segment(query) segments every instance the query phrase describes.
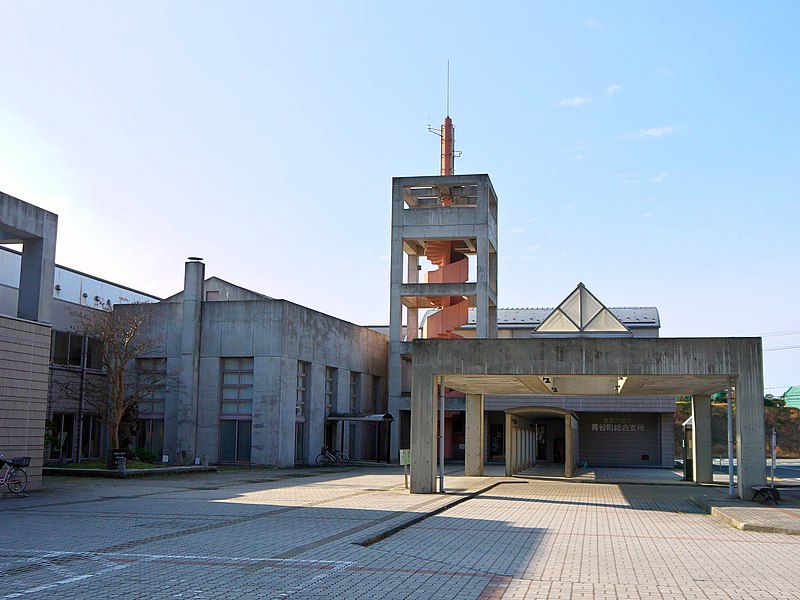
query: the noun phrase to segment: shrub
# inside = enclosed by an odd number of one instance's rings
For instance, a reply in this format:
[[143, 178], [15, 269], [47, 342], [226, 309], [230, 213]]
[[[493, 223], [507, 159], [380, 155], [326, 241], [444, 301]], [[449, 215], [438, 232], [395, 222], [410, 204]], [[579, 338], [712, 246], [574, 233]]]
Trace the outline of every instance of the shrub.
[[154, 463], [158, 458], [155, 452], [152, 451], [145, 448], [138, 448], [135, 452], [135, 457], [142, 462], [150, 463]]

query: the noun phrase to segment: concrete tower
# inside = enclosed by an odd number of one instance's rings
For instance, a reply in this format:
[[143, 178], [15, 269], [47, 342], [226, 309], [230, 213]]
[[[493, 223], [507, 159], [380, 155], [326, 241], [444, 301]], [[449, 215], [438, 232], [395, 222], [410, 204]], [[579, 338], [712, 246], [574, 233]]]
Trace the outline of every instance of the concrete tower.
[[[408, 442], [410, 425], [411, 341], [417, 337], [446, 338], [460, 337], [453, 331], [468, 321], [468, 308], [476, 308], [476, 338], [497, 338], [497, 198], [488, 175], [454, 175], [454, 126], [448, 114], [441, 128], [441, 160], [439, 176], [393, 178], [392, 202], [391, 291], [390, 304], [389, 409], [399, 426], [399, 435], [393, 437], [393, 454]], [[463, 401], [459, 398], [451, 400], [447, 410], [464, 410]], [[420, 328], [420, 309], [429, 312]], [[425, 277], [420, 277], [424, 268], [428, 271]]]

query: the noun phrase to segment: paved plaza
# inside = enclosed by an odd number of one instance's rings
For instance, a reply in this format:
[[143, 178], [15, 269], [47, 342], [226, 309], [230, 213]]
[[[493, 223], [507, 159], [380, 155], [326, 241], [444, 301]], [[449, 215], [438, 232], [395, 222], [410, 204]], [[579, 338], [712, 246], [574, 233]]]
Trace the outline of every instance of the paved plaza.
[[447, 477], [449, 495], [409, 495], [399, 469], [386, 467], [337, 470], [254, 470], [119, 480], [46, 477], [46, 491], [25, 497], [0, 499], [3, 526], [0, 535], [0, 600], [15, 598], [299, 599], [312, 598], [448, 598], [657, 599], [798, 598], [800, 594], [800, 536], [738, 530], [709, 516], [691, 497], [708, 490], [694, 486], [566, 482], [562, 480]]

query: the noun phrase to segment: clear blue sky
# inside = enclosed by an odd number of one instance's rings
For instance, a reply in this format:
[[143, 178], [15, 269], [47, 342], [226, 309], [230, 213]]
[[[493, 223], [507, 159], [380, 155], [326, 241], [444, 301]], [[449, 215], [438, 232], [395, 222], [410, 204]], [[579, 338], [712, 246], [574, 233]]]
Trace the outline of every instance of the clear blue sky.
[[581, 281], [608, 306], [656, 305], [661, 312], [663, 336], [765, 335], [765, 385], [775, 394], [800, 381], [797, 183], [800, 81], [800, 4], [793, 2], [295, 2], [236, 1], [36, 2], [0, 0], [0, 190], [60, 214], [58, 263], [155, 294], [168, 295], [180, 289], [185, 257], [204, 256], [208, 274], [362, 324], [388, 323], [390, 177], [438, 173], [438, 139], [425, 130], [444, 118], [446, 61], [451, 60], [451, 113], [457, 128], [457, 173], [489, 173], [500, 199], [500, 306], [555, 306]]

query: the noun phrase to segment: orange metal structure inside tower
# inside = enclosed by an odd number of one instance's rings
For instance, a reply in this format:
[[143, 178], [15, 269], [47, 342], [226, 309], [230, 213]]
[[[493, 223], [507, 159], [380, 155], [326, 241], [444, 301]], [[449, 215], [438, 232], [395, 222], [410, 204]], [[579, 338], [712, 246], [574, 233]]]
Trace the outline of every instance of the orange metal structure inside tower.
[[[429, 272], [427, 278], [428, 283], [465, 283], [468, 279], [469, 265], [468, 256], [456, 250], [456, 241], [442, 240], [444, 241], [430, 241], [426, 244], [425, 255], [430, 262], [437, 266], [437, 270]], [[461, 296], [445, 296], [443, 297], [428, 297], [429, 302], [441, 309], [427, 318], [427, 338], [448, 338], [461, 337], [453, 331], [468, 322], [469, 301]], [[451, 118], [447, 115], [441, 128], [441, 162], [440, 175], [445, 176], [454, 175], [454, 128]], [[442, 196], [442, 206], [452, 206], [453, 200], [448, 196]]]

